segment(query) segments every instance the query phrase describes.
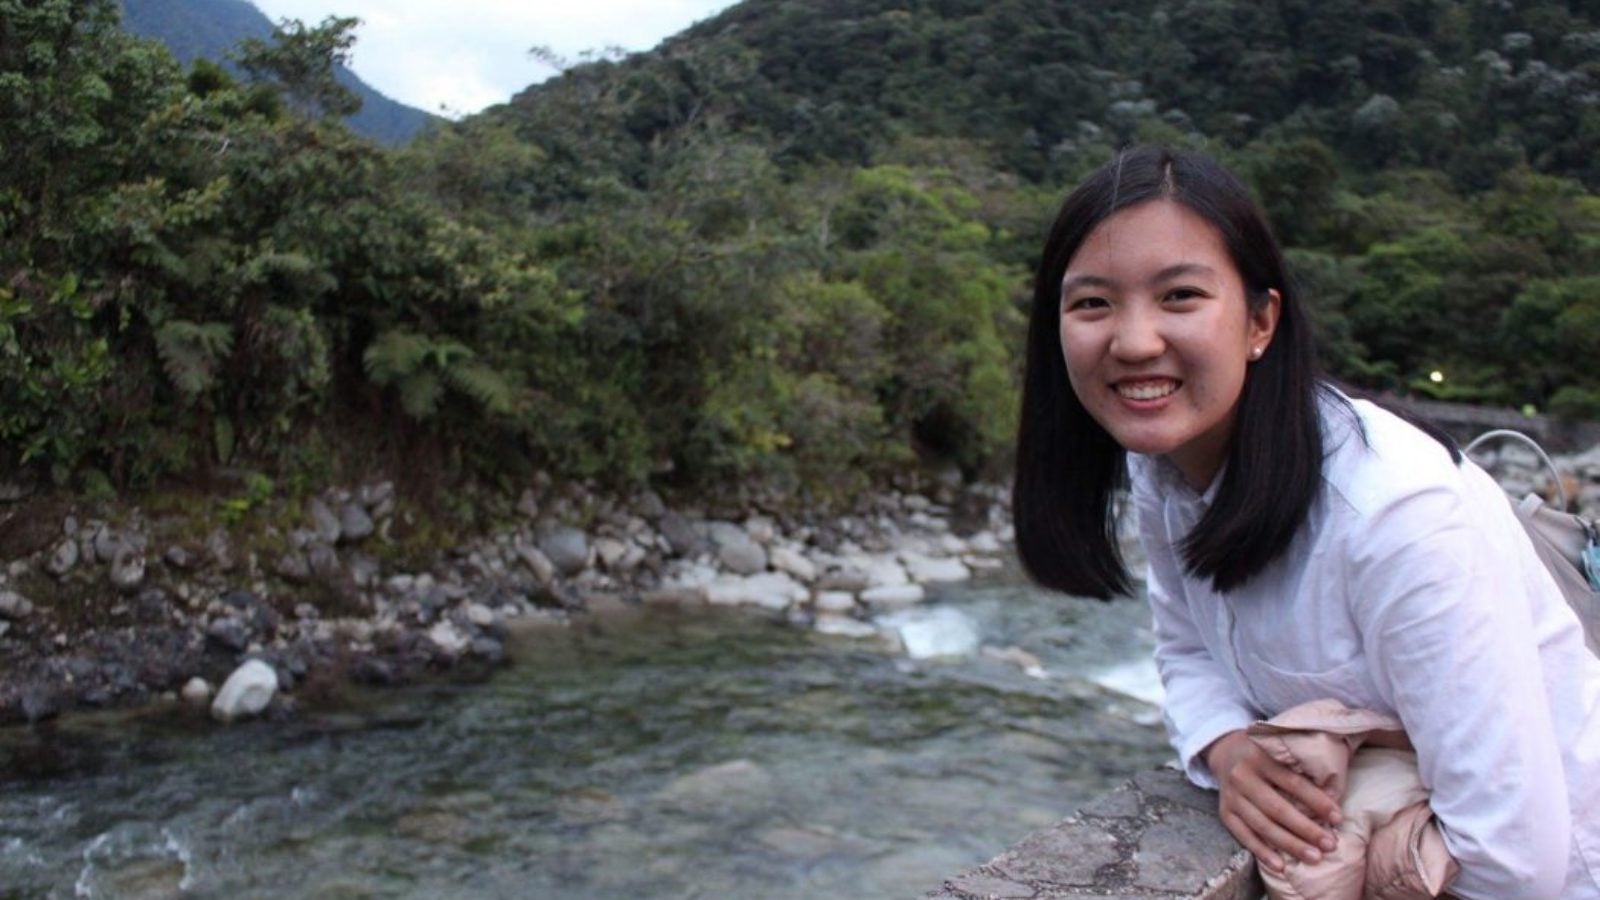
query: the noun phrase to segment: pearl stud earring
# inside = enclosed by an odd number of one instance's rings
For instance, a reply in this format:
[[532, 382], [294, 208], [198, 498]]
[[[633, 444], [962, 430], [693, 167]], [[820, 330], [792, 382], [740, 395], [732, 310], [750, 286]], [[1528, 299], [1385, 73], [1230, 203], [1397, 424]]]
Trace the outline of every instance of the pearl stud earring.
[[1249, 353], [1250, 359], [1255, 360], [1259, 359], [1262, 355], [1263, 351], [1262, 347], [1253, 347]]

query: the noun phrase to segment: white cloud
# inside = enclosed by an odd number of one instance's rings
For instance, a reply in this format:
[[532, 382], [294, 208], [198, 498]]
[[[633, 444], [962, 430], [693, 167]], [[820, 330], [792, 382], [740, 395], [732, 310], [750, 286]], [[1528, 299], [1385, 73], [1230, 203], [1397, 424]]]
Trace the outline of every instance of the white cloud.
[[437, 112], [443, 107], [453, 114], [472, 113], [490, 104], [508, 101], [513, 94], [553, 73], [529, 56], [527, 50], [539, 44], [571, 59], [586, 50], [617, 46], [630, 51], [650, 49], [669, 36], [733, 4], [727, 0], [590, 0], [578, 3], [531, 0], [253, 0], [270, 19], [295, 18], [312, 25], [331, 15], [360, 17], [351, 67], [371, 86], [404, 103]]

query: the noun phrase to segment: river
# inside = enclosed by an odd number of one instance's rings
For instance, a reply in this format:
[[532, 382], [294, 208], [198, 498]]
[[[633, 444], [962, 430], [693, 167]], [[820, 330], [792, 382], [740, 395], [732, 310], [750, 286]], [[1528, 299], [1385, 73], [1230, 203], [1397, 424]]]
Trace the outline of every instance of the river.
[[358, 692], [287, 718], [223, 727], [173, 708], [72, 716], [44, 727], [0, 732], [0, 898], [298, 897], [717, 898], [914, 897], [1169, 755], [1152, 704], [1101, 684], [1150, 697], [1150, 635], [1144, 606], [1056, 598], [1020, 584], [1013, 575], [934, 591], [931, 602], [963, 612], [991, 647], [1021, 647], [1044, 663], [1044, 678], [984, 653], [956, 660], [912, 661], [854, 640], [821, 636], [746, 609], [642, 609], [516, 635], [508, 646], [513, 664], [486, 682]]

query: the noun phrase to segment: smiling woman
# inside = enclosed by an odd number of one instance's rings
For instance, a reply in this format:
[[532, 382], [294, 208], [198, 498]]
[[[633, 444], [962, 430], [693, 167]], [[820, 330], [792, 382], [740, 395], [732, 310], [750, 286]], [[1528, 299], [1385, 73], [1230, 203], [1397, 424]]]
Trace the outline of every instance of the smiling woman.
[[1061, 292], [1060, 336], [1069, 382], [1089, 413], [1123, 448], [1140, 453], [1168, 456], [1195, 488], [1204, 489], [1221, 465], [1249, 362], [1258, 359], [1270, 341], [1281, 304], [1277, 291], [1268, 290], [1267, 300], [1253, 305], [1218, 233], [1198, 215], [1175, 202], [1154, 200], [1120, 211], [1095, 227], [1070, 261]]
[[1195, 153], [1144, 147], [1123, 153], [1068, 196], [1046, 243], [1033, 302], [1013, 504], [1019, 554], [1032, 577], [1051, 588], [1105, 598], [1124, 589], [1128, 578], [1115, 544], [1117, 494], [1129, 482], [1143, 547], [1169, 736], [1192, 782], [1219, 790], [1219, 819], [1271, 871], [1349, 866], [1360, 876], [1369, 817], [1343, 813], [1342, 782], [1314, 781], [1248, 739], [1250, 725], [1318, 701], [1392, 717], [1403, 725], [1403, 767], [1431, 791], [1426, 812], [1460, 870], [1447, 890], [1459, 898], [1600, 898], [1600, 662], [1586, 648], [1580, 624], [1535, 553], [1499, 486], [1457, 451], [1371, 404], [1351, 399], [1317, 378], [1306, 316], [1263, 216], [1239, 181], [1213, 161]]

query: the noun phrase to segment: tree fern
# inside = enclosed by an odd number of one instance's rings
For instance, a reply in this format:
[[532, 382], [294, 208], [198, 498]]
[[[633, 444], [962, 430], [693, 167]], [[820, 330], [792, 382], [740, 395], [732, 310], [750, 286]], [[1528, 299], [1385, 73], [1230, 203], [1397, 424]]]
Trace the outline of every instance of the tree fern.
[[365, 351], [363, 359], [368, 376], [375, 385], [395, 387], [406, 414], [418, 419], [427, 419], [436, 413], [447, 386], [468, 396], [491, 414], [504, 415], [513, 410], [516, 393], [510, 382], [492, 368], [480, 362], [469, 348], [454, 339], [437, 339], [400, 329], [393, 329], [380, 335]]
[[159, 326], [155, 332], [156, 349], [164, 371], [172, 385], [191, 403], [215, 384], [217, 367], [231, 351], [233, 343], [232, 327], [223, 323], [198, 324], [187, 320], [170, 320]]

